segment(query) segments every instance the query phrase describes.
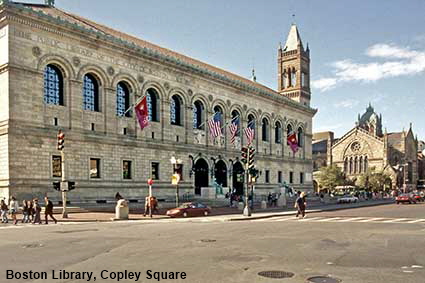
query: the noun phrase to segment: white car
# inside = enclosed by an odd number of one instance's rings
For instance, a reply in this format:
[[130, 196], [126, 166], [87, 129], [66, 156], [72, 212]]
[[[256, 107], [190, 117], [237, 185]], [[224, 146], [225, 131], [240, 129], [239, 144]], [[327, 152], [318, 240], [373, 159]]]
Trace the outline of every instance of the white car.
[[337, 199], [338, 203], [356, 203], [358, 200], [358, 198], [354, 196], [346, 195], [344, 196], [343, 196]]

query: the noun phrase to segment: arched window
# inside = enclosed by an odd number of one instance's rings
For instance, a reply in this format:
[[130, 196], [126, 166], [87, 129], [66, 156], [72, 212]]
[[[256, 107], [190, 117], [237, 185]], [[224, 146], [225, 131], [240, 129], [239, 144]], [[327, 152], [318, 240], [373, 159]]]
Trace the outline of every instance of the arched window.
[[173, 125], [182, 125], [182, 101], [180, 97], [176, 95], [173, 95], [170, 102], [170, 123]]
[[[292, 126], [293, 125], [289, 124], [287, 126], [287, 138], [293, 131]], [[287, 143], [289, 146], [288, 140]]]
[[297, 70], [293, 69], [291, 71], [291, 86], [294, 87], [296, 86], [296, 71]]
[[353, 159], [354, 158], [350, 157], [349, 164], [349, 174], [352, 174], [353, 170]]
[[364, 172], [367, 172], [368, 168], [368, 159], [367, 155], [364, 159]]
[[304, 140], [303, 131], [301, 127], [298, 128], [297, 138], [298, 146], [301, 147], [303, 146]]
[[153, 89], [151, 88], [146, 91], [147, 100], [148, 114], [149, 121], [153, 121], [158, 122], [159, 120], [159, 104], [158, 102], [159, 98], [157, 92]]
[[63, 92], [63, 77], [61, 71], [56, 66], [49, 64], [44, 70], [44, 102], [48, 104], [60, 105], [64, 105]]
[[358, 171], [358, 160], [357, 155], [354, 159], [354, 173], [355, 175]]
[[306, 86], [306, 76], [304, 72], [302, 72], [301, 75], [301, 86], [304, 87]]
[[288, 74], [286, 70], [285, 70], [282, 76], [283, 86], [283, 88], [287, 88], [288, 86]]
[[91, 74], [87, 74], [84, 76], [83, 87], [83, 109], [86, 110], [95, 111], [99, 111], [99, 87], [97, 79]]
[[364, 168], [363, 163], [363, 158], [364, 157], [360, 156], [359, 161], [359, 173], [362, 173]]
[[238, 111], [234, 110], [233, 110], [231, 114], [232, 118], [232, 119], [231, 123], [237, 126], [237, 130], [235, 136], [240, 136], [240, 115]]
[[276, 121], [275, 126], [275, 143], [277, 144], [281, 144], [281, 143], [282, 137], [281, 139], [282, 132], [281, 125], [279, 121]]
[[262, 123], [262, 140], [265, 141], [269, 141], [269, 123], [267, 119], [265, 118], [263, 118]]
[[348, 163], [347, 158], [345, 158], [344, 163], [344, 173], [347, 174], [348, 173], [347, 171], [348, 167], [347, 169], [348, 166]]
[[194, 102], [193, 109], [193, 128], [196, 129], [204, 129], [204, 122], [203, 124], [204, 118], [204, 107], [201, 101], [198, 100]]
[[120, 81], [117, 85], [116, 93], [117, 97], [116, 106], [116, 115], [122, 117], [124, 116], [129, 117], [131, 116], [131, 111], [127, 111], [130, 107], [130, 93], [129, 88], [126, 83]]
[[248, 117], [248, 122], [247, 126], [252, 129], [255, 129], [255, 117], [251, 114], [249, 114]]
[[224, 128], [223, 125], [224, 127], [223, 115], [223, 111], [221, 107], [217, 105], [218, 106], [215, 106], [213, 110], [214, 110], [214, 113], [220, 113], [219, 116], [221, 128], [221, 131], [223, 134], [225, 126]]

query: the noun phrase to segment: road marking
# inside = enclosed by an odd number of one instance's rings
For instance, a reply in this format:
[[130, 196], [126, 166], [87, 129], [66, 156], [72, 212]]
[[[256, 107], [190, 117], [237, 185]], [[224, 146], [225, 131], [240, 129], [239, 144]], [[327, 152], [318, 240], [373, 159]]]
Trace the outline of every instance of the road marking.
[[410, 219], [404, 218], [399, 218], [395, 219], [391, 219], [383, 221], [381, 222], [384, 223], [393, 223], [403, 221], [408, 220]]
[[370, 218], [368, 219], [360, 220], [357, 222], [361, 223], [370, 222], [379, 220], [383, 220], [387, 218]]
[[407, 223], [412, 223], [425, 222], [425, 219], [416, 219], [418, 220], [414, 220], [406, 222]]
[[334, 218], [330, 218], [318, 220], [318, 222], [328, 222], [336, 220], [343, 219], [340, 217], [332, 217]]
[[302, 220], [303, 222], [306, 221], [311, 221], [321, 219], [324, 217], [312, 217], [314, 218], [309, 218], [299, 219], [300, 223]]
[[354, 221], [366, 218], [364, 217], [355, 217], [353, 218], [349, 218], [338, 221], [339, 222], [347, 222]]
[[294, 218], [292, 217], [285, 217], [287, 218], [282, 218], [274, 220], [277, 222], [281, 222], [290, 220], [294, 220]]

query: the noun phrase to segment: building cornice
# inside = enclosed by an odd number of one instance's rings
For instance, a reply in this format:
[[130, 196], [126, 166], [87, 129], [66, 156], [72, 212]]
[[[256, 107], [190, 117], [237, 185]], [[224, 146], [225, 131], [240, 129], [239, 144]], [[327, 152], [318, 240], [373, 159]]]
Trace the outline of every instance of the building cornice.
[[142, 47], [134, 43], [114, 36], [81, 26], [76, 23], [72, 23], [60, 17], [54, 17], [41, 11], [37, 11], [25, 5], [4, 0], [0, 0], [0, 4], [3, 8], [6, 6], [17, 12], [11, 19], [16, 20], [21, 23], [63, 36], [66, 36], [61, 30], [49, 28], [42, 24], [23, 19], [23, 17], [36, 17], [42, 22], [46, 24], [53, 24], [73, 32], [76, 31], [89, 37], [95, 38], [97, 41], [101, 40], [107, 43], [111, 43], [126, 48], [128, 52], [136, 54], [141, 57], [149, 59], [170, 65], [182, 70], [186, 71], [218, 81], [223, 84], [267, 98], [279, 103], [290, 106], [298, 110], [314, 116], [318, 110], [307, 106], [305, 106], [275, 92], [270, 89], [270, 91], [266, 90], [267, 86], [263, 88], [254, 86], [240, 80], [234, 79], [222, 74], [213, 71], [201, 66], [196, 65], [170, 55], [167, 55], [147, 47]]

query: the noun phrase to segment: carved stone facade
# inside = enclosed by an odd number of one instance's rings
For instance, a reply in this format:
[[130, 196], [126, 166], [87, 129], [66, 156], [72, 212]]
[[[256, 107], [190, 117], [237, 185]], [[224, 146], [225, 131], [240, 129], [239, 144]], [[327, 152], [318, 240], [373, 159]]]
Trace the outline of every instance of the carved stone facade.
[[[256, 194], [266, 194], [292, 175], [295, 189], [312, 189], [312, 158], [311, 154], [312, 120], [316, 110], [278, 93], [262, 85], [204, 63], [76, 16], [72, 16], [50, 5], [20, 4], [2, 1], [1, 10], [0, 46], [2, 51], [0, 58], [0, 100], [3, 106], [0, 112], [0, 197], [14, 195], [20, 198], [48, 195], [57, 200], [61, 195], [53, 190], [52, 182], [61, 180], [57, 162], [60, 153], [56, 148], [56, 134], [60, 128], [65, 134], [65, 178], [76, 182], [76, 190], [69, 194], [71, 201], [87, 201], [112, 198], [118, 190], [126, 198], [142, 199], [147, 193], [146, 179], [155, 177], [154, 194], [161, 198], [174, 197], [175, 191], [170, 183], [173, 167], [169, 159], [173, 156], [182, 161], [180, 193], [200, 193], [194, 187], [210, 185], [219, 178], [223, 187], [232, 187], [239, 173], [235, 175], [241, 146], [246, 143], [242, 129], [247, 126], [249, 114], [255, 119], [256, 166], [262, 173], [256, 186]], [[117, 115], [118, 88], [121, 83], [128, 93], [127, 105], [132, 105], [146, 94], [155, 93], [157, 117], [142, 132], [131, 111]], [[213, 115], [215, 107], [221, 107], [223, 123], [231, 122], [233, 110], [240, 115], [241, 134], [237, 137], [235, 145], [231, 144], [227, 126], [223, 128], [223, 138], [212, 141], [208, 131], [207, 120]], [[302, 131], [303, 147], [294, 155], [283, 138], [276, 139], [276, 133], [284, 137], [289, 124], [293, 129]], [[53, 69], [62, 101], [56, 102], [46, 101], [46, 89], [54, 88], [46, 83], [48, 66]], [[194, 104], [197, 100], [201, 103], [204, 111], [199, 125], [194, 127]], [[263, 120], [267, 120], [267, 139], [261, 139]], [[179, 102], [178, 121], [172, 111], [175, 101]], [[97, 101], [93, 104], [89, 95], [94, 93]], [[84, 109], [87, 102], [94, 110]], [[274, 130], [278, 123], [281, 128]]]
[[347, 177], [355, 180], [362, 174], [371, 168], [375, 168], [376, 172], [383, 171], [391, 176], [392, 187], [405, 187], [410, 190], [415, 189], [417, 184], [418, 176], [417, 140], [414, 136], [411, 126], [408, 131], [389, 133], [382, 131], [382, 116], [375, 113], [373, 108], [370, 104], [363, 115], [359, 117], [355, 127], [348, 132], [339, 139], [331, 140], [327, 147], [327, 164], [335, 164], [340, 167]]

